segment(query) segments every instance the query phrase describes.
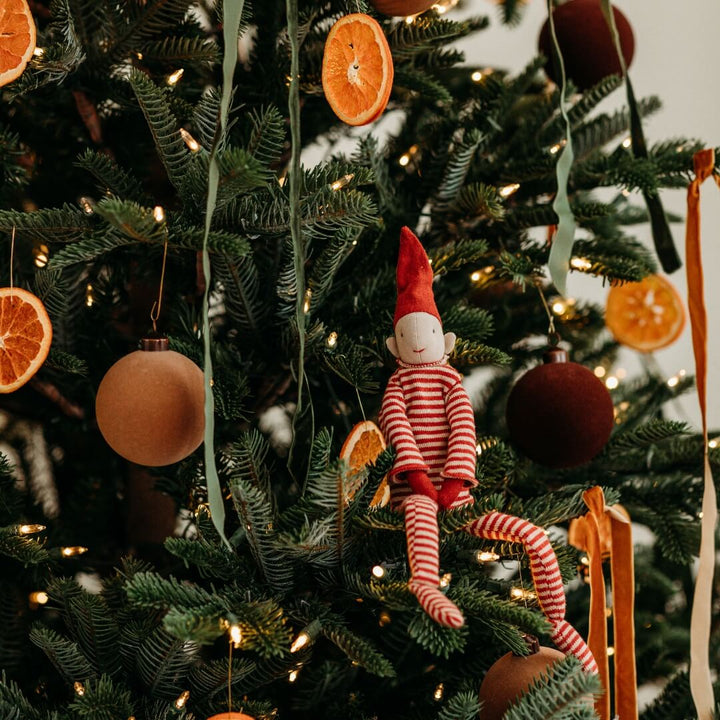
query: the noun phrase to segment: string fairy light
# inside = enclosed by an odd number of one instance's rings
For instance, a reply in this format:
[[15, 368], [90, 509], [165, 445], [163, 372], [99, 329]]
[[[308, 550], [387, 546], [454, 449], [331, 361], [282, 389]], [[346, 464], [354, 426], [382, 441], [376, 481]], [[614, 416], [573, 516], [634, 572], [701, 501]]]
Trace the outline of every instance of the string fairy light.
[[441, 577], [440, 582], [440, 587], [442, 588], [448, 588], [452, 579], [452, 574], [450, 573], [446, 573]]
[[338, 337], [338, 333], [333, 331], [329, 334], [327, 338], [326, 343], [328, 347], [333, 348], [337, 345]]
[[595, 376], [600, 379], [604, 377], [606, 377], [605, 376], [607, 372], [605, 367], [601, 366], [596, 366], [593, 371]]
[[92, 199], [86, 196], [81, 196], [78, 201], [79, 204], [84, 214], [89, 215], [94, 215], [94, 203]]
[[537, 597], [535, 592], [526, 588], [517, 586], [513, 586], [510, 590], [509, 594], [511, 599], [516, 600], [523, 600], [521, 601], [533, 600]]
[[578, 270], [588, 270], [592, 268], [592, 262], [586, 258], [573, 257], [570, 262], [571, 267]]
[[43, 591], [36, 591], [29, 594], [28, 599], [31, 604], [38, 606], [47, 604], [49, 600], [49, 596], [47, 592]]
[[86, 553], [90, 550], [86, 547], [82, 546], [69, 546], [61, 548], [61, 555], [65, 557], [71, 557], [81, 555]]
[[46, 526], [41, 524], [23, 524], [18, 527], [18, 535], [27, 535], [40, 533], [46, 529]]
[[620, 381], [618, 377], [614, 375], [611, 375], [606, 378], [605, 383], [606, 387], [611, 390], [616, 389], [619, 385]]
[[39, 268], [43, 268], [46, 267], [49, 261], [49, 249], [47, 245], [43, 244], [34, 246], [32, 252], [34, 260], [34, 264]]
[[166, 81], [168, 85], [173, 86], [177, 84], [184, 74], [184, 68], [180, 68], [175, 71], [168, 76]]
[[380, 627], [384, 627], [388, 625], [392, 620], [390, 613], [386, 609], [380, 612], [378, 623]]
[[686, 377], [686, 372], [684, 369], [680, 369], [674, 376], [670, 377], [667, 381], [667, 385], [669, 388], [673, 388], [677, 386], [682, 378]]
[[308, 288], [305, 293], [303, 308], [303, 312], [307, 314], [310, 309], [310, 304], [312, 296], [312, 290]]
[[309, 644], [316, 636], [320, 629], [320, 621], [314, 620], [305, 628], [301, 631], [295, 639], [290, 649], [290, 653], [295, 653]]
[[632, 144], [632, 141], [630, 137], [628, 137], [624, 139], [622, 143], [622, 147], [626, 149], [630, 148]]
[[289, 672], [288, 676], [288, 680], [290, 683], [294, 683], [297, 679], [299, 671], [300, 670], [294, 669]]
[[85, 690], [84, 686], [81, 682], [77, 681], [75, 681], [73, 687], [74, 691], [77, 695], [81, 697], [85, 695]]
[[355, 175], [354, 173], [349, 173], [331, 183], [331, 188], [333, 191], [337, 191], [345, 187], [354, 179]]
[[499, 189], [499, 193], [501, 197], [505, 198], [509, 197], [518, 191], [521, 187], [519, 183], [511, 183]]
[[494, 552], [490, 551], [476, 551], [475, 558], [478, 563], [486, 563], [495, 562], [500, 559], [500, 555]]
[[229, 628], [230, 641], [235, 649], [239, 648], [242, 641], [242, 634], [240, 626], [237, 624], [232, 624]]
[[38, 47], [36, 47], [33, 51], [33, 55], [36, 57], [41, 57], [43, 56], [45, 52], [44, 48]]
[[439, 683], [436, 687], [434, 691], [433, 696], [436, 701], [441, 701], [444, 695], [444, 683]]
[[86, 286], [85, 299], [85, 303], [87, 307], [92, 307], [94, 303], [93, 285], [89, 282]]
[[372, 575], [376, 578], [380, 579], [384, 577], [386, 573], [385, 568], [381, 565], [375, 565], [372, 569]]
[[198, 152], [201, 148], [200, 144], [186, 129], [181, 127], [179, 130], [182, 139], [187, 147], [193, 152]]
[[188, 701], [190, 696], [190, 691], [186, 690], [181, 693], [181, 695], [175, 700], [174, 704], [175, 708], [179, 710], [184, 708]]

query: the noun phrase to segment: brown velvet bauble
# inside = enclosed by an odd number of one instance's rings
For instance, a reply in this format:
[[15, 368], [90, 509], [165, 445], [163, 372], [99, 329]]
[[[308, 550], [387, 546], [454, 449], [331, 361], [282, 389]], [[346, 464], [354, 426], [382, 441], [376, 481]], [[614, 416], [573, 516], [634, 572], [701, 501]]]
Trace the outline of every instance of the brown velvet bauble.
[[[559, 46], [562, 53], [567, 77], [582, 91], [590, 88], [609, 75], [621, 74], [622, 70], [613, 39], [601, 8], [601, 0], [571, 0], [554, 9], [553, 16]], [[633, 32], [630, 23], [621, 11], [613, 7], [614, 15], [626, 64], [629, 68], [633, 58], [635, 45]], [[560, 83], [560, 72], [553, 61], [554, 51], [548, 20], [541, 29], [538, 44], [539, 51], [548, 59], [545, 69], [549, 77], [556, 83]]]
[[536, 679], [545, 674], [552, 665], [565, 658], [564, 654], [554, 649], [540, 646], [539, 651], [524, 657], [508, 653], [495, 662], [487, 672], [480, 688], [479, 697], [482, 704], [479, 720], [500, 720], [511, 705], [516, 703], [520, 695], [524, 693]]
[[610, 436], [614, 423], [614, 409], [612, 400], [606, 387], [591, 371], [579, 364], [567, 361], [567, 352], [554, 348], [546, 353], [545, 364], [533, 368], [520, 378], [509, 395], [506, 411], [506, 419], [510, 437], [514, 445], [533, 461], [551, 468], [569, 468], [589, 462], [604, 447]]
[[384, 15], [401, 17], [413, 15], [427, 11], [434, 5], [437, 0], [369, 0], [376, 10]]
[[146, 466], [164, 466], [178, 462], [193, 452], [202, 443], [204, 428], [204, 378], [201, 369], [184, 355], [168, 350], [167, 339], [143, 339], [143, 349], [132, 353], [119, 360], [108, 370], [99, 387], [96, 400], [96, 414], [98, 425], [106, 441], [119, 455], [132, 462]]

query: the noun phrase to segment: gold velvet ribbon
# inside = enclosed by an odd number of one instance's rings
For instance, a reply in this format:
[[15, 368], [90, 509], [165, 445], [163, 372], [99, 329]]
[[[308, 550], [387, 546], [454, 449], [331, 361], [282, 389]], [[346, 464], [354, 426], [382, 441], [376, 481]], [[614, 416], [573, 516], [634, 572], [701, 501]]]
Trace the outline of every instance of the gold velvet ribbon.
[[704, 448], [704, 492], [702, 506], [702, 521], [700, 554], [691, 619], [690, 672], [691, 692], [699, 720], [711, 720], [713, 716], [714, 700], [709, 661], [709, 649], [711, 622], [712, 588], [715, 558], [714, 535], [717, 518], [717, 501], [708, 454], [708, 436], [706, 406], [707, 402], [707, 315], [704, 299], [704, 285], [700, 233], [700, 186], [711, 175], [720, 188], [720, 178], [715, 172], [715, 155], [713, 149], [706, 149], [695, 154], [694, 159], [695, 180], [690, 183], [687, 196], [686, 261], [689, 306], [696, 371], [696, 382], [702, 421]]
[[601, 720], [609, 720], [612, 716], [609, 680], [608, 637], [605, 581], [602, 567], [603, 559], [610, 559], [613, 600], [615, 685], [615, 715], [622, 720], [634, 720], [638, 719], [635, 650], [634, 609], [634, 563], [631, 524], [627, 513], [621, 505], [607, 506], [602, 488], [595, 486], [583, 492], [583, 499], [590, 512], [572, 521], [567, 542], [588, 554], [591, 593], [588, 642], [599, 668], [599, 674], [605, 693], [596, 700], [595, 708]]

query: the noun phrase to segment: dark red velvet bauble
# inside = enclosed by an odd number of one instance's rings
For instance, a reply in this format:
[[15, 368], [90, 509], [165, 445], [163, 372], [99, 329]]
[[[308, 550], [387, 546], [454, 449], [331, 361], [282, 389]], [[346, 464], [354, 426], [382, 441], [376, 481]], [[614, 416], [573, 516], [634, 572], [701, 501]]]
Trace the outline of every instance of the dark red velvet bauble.
[[561, 350], [551, 350], [546, 356], [554, 359], [530, 370], [514, 386], [508, 398], [506, 417], [510, 437], [514, 445], [533, 461], [551, 468], [568, 468], [586, 463], [602, 450], [609, 438], [614, 424], [614, 410], [612, 400], [605, 386], [590, 370], [576, 363], [556, 360], [567, 355]]
[[540, 647], [539, 651], [524, 657], [508, 653], [495, 662], [487, 672], [480, 689], [479, 698], [482, 702], [480, 720], [501, 720], [508, 708], [517, 702], [518, 698], [529, 689], [535, 680], [547, 674], [552, 665], [566, 657], [560, 651], [546, 647]]
[[[581, 91], [588, 89], [609, 75], [623, 73], [612, 37], [601, 8], [600, 0], [571, 0], [553, 10], [553, 15], [558, 42], [564, 59], [566, 74]], [[614, 15], [626, 64], [629, 68], [633, 58], [635, 45], [632, 27], [624, 14], [613, 5]], [[554, 54], [549, 22], [547, 20], [541, 30], [538, 43], [539, 50], [547, 59], [546, 72], [553, 81], [560, 83], [559, 71], [552, 59]]]
[[408, 16], [427, 11], [435, 4], [436, 0], [370, 0], [375, 9], [379, 12], [389, 16]]

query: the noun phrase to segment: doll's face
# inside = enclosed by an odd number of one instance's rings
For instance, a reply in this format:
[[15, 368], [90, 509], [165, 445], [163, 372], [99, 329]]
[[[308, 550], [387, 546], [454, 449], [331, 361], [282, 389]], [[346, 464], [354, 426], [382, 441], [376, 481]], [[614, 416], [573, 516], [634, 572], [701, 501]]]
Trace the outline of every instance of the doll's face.
[[387, 339], [387, 347], [393, 355], [408, 364], [424, 364], [438, 362], [454, 348], [456, 337], [454, 333], [443, 334], [441, 322], [433, 315], [423, 312], [413, 312], [402, 317], [395, 325], [395, 335]]

